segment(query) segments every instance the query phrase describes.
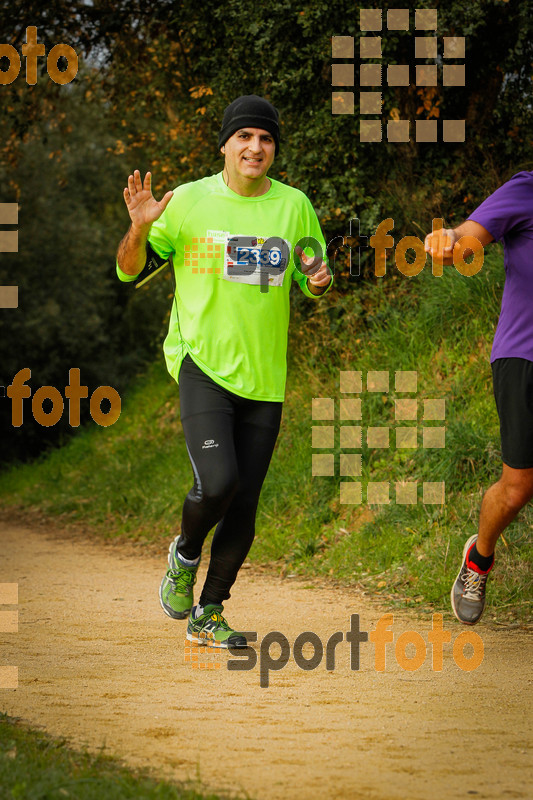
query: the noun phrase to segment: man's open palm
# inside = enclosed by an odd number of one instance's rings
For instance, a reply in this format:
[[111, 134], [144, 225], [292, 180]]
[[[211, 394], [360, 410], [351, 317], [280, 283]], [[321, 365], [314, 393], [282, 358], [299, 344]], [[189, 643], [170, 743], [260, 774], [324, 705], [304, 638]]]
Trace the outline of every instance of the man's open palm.
[[132, 224], [138, 228], [147, 228], [156, 220], [161, 216], [167, 205], [173, 195], [172, 191], [167, 192], [160, 201], [156, 201], [151, 190], [151, 173], [147, 172], [143, 184], [139, 170], [135, 170], [133, 174], [128, 176], [128, 187], [124, 189], [124, 199], [126, 203]]

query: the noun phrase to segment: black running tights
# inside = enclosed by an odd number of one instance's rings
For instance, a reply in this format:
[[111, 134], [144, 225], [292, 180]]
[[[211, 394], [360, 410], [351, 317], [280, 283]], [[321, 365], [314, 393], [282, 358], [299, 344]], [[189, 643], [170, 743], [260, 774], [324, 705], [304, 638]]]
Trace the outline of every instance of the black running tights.
[[188, 354], [182, 364], [179, 377], [181, 419], [194, 476], [194, 484], [183, 504], [181, 535], [178, 541], [178, 551], [188, 560], [200, 556], [206, 535], [216, 524], [207, 576], [199, 601], [202, 606], [211, 603], [220, 604], [230, 596], [230, 590], [253, 542], [255, 531], [255, 517], [261, 488], [267, 472], [280, 426], [282, 403], [250, 400], [233, 394], [217, 384], [200, 369]]

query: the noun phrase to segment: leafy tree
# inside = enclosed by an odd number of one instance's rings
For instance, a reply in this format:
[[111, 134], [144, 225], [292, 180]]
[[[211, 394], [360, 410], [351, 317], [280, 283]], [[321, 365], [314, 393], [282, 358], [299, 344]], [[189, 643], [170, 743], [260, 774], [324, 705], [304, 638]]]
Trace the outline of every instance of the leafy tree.
[[[46, 59], [40, 58], [38, 84], [27, 86], [23, 72], [12, 84], [0, 87], [0, 176], [3, 202], [20, 203], [19, 254], [0, 254], [0, 283], [20, 286], [20, 309], [0, 312], [0, 380], [5, 386], [20, 367], [31, 367], [33, 385], [66, 385], [69, 367], [77, 366], [89, 388], [106, 383], [121, 389], [164, 333], [171, 290], [168, 277], [153, 282], [146, 291], [135, 292], [116, 281], [113, 255], [129, 221], [121, 197], [127, 175], [135, 168], [153, 170], [155, 193], [222, 168], [216, 140], [224, 107], [239, 94], [256, 93], [268, 97], [281, 111], [282, 149], [272, 174], [306, 192], [314, 203], [328, 239], [347, 233], [350, 218], [359, 217], [363, 234], [370, 235], [381, 218], [393, 217], [396, 235], [421, 235], [435, 215], [453, 224], [461, 219], [485, 196], [518, 169], [532, 169], [533, 111], [533, 17], [530, 4], [515, 0], [446, 0], [402, 3], [410, 9], [411, 31], [383, 32], [383, 63], [409, 64], [414, 72], [413, 21], [416, 7], [438, 8], [438, 35], [466, 36], [466, 85], [462, 87], [382, 87], [383, 123], [393, 118], [427, 119], [466, 118], [466, 143], [359, 143], [358, 45], [360, 8], [347, 1], [311, 0], [304, 4], [279, 0], [245, 9], [241, 1], [162, 0], [149, 4], [136, 0], [30, 3], [0, 3], [0, 40], [21, 49], [27, 25], [35, 25], [46, 50], [63, 41], [78, 51], [81, 67], [73, 83], [58, 87], [46, 74]], [[331, 36], [348, 35], [355, 37], [355, 115], [331, 114]], [[46, 431], [26, 424], [15, 432], [4, 418], [10, 451], [22, 456], [71, 429], [64, 423]], [[338, 276], [335, 312], [342, 313], [343, 293], [359, 291], [364, 309], [375, 281], [366, 264], [361, 278], [349, 278], [346, 269]], [[363, 6], [381, 8], [383, 16], [398, 3], [388, 0]]]

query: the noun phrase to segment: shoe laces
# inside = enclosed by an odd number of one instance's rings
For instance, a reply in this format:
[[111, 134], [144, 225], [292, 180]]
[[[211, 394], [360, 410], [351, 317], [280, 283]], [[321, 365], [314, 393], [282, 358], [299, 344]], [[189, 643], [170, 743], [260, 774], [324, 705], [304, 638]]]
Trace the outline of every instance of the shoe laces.
[[463, 597], [468, 600], [478, 601], [482, 599], [485, 589], [485, 584], [489, 573], [480, 573], [472, 569], [467, 567], [463, 582], [464, 588]]
[[209, 615], [208, 619], [211, 619], [216, 622], [218, 628], [226, 631], [230, 631], [232, 630], [226, 620], [223, 616], [219, 611], [213, 610]]
[[178, 570], [169, 569], [167, 574], [169, 579], [171, 580], [176, 590], [186, 594], [193, 584], [194, 585], [196, 578], [195, 572], [182, 568], [176, 569]]

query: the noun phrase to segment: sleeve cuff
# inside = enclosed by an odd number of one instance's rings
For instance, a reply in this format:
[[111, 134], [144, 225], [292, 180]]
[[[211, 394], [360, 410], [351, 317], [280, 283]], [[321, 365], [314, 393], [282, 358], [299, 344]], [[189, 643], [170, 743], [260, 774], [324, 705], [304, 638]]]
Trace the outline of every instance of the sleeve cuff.
[[326, 289], [318, 295], [311, 292], [307, 284], [307, 277], [301, 286], [303, 293], [307, 296], [312, 298], [316, 300], [319, 299], [329, 292], [333, 284], [333, 276], [331, 276], [330, 282]]
[[130, 275], [122, 271], [117, 260], [116, 265], [116, 270], [118, 278], [123, 282], [131, 282], [137, 279], [140, 274], [140, 272], [135, 275]]

